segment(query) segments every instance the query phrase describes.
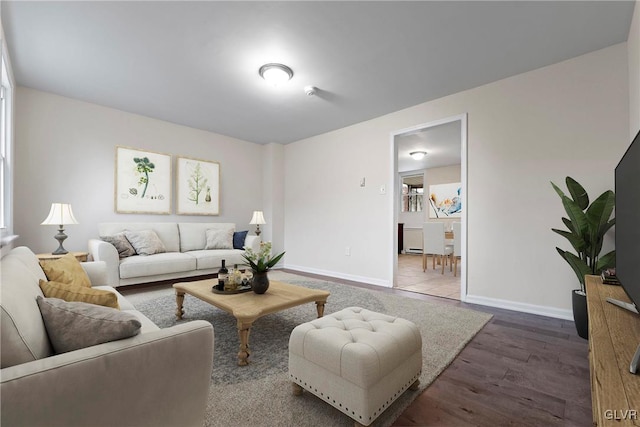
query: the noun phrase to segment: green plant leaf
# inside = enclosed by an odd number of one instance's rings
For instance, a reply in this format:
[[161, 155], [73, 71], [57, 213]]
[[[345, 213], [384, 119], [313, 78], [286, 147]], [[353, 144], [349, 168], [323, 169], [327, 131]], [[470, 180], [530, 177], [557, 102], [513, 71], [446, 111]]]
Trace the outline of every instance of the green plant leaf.
[[563, 251], [558, 248], [556, 248], [561, 255], [569, 264], [574, 271], [579, 281], [581, 286], [581, 290], [585, 291], [584, 290], [584, 276], [592, 273], [592, 272], [588, 265], [574, 254], [567, 251]]
[[576, 203], [580, 209], [584, 211], [589, 205], [589, 198], [587, 193], [585, 189], [576, 181], [572, 178], [567, 176], [565, 182], [566, 180], [566, 185], [571, 195], [571, 197]]
[[614, 250], [600, 257], [596, 266], [596, 270], [595, 274], [600, 274], [603, 270], [608, 268], [612, 268], [616, 266], [616, 254]]
[[284, 255], [286, 253], [284, 252], [275, 257], [270, 259], [268, 263], [269, 268], [271, 268], [277, 264]]
[[565, 225], [568, 229], [570, 231], [575, 233], [575, 229], [574, 229], [573, 225], [569, 219], [565, 217], [563, 217], [562, 220]]
[[576, 202], [565, 196], [562, 197], [562, 202], [566, 212], [569, 217], [574, 228], [574, 232], [584, 237], [587, 232], [588, 234], [589, 228], [588, 221], [586, 215]]
[[580, 235], [570, 232], [565, 230], [553, 229], [551, 230], [566, 238], [571, 244], [576, 251], [577, 252], [583, 252], [585, 247], [585, 242]]

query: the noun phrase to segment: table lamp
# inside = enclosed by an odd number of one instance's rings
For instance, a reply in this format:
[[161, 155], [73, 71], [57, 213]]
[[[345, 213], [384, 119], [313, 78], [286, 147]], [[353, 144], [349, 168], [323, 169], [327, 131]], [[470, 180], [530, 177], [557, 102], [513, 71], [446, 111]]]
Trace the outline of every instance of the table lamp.
[[259, 226], [265, 224], [266, 224], [263, 213], [262, 211], [254, 211], [253, 214], [252, 218], [250, 222], [251, 225], [257, 225], [256, 231], [256, 235], [259, 236], [261, 232]]
[[52, 203], [48, 217], [40, 225], [59, 225], [58, 234], [53, 237], [59, 242], [59, 247], [51, 254], [58, 255], [63, 255], [69, 252], [63, 248], [63, 241], [68, 237], [64, 232], [63, 226], [69, 224], [78, 224], [78, 223], [73, 214], [72, 209], [70, 204], [62, 203]]

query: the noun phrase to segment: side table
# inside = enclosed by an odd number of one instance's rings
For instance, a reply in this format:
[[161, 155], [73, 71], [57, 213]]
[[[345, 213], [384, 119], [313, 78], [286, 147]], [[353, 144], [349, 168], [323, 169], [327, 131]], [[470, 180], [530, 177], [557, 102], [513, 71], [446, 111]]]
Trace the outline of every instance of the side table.
[[[36, 254], [39, 261], [50, 261], [55, 260], [60, 258], [66, 254], [61, 255], [49, 253]], [[80, 262], [86, 262], [88, 258], [88, 252], [69, 252], [74, 255], [76, 259]]]

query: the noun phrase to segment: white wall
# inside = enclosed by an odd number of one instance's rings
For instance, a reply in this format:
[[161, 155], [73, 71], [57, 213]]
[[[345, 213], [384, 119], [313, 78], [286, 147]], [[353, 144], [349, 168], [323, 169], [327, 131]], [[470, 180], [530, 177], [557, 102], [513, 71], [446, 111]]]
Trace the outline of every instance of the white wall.
[[261, 234], [263, 241], [272, 241], [272, 253], [277, 254], [284, 251], [284, 220], [285, 216], [284, 207], [284, 145], [271, 143], [263, 146], [263, 173], [262, 192], [263, 212], [267, 223], [260, 228], [265, 231]]
[[627, 42], [628, 58], [629, 92], [629, 112], [630, 142], [640, 130], [640, 0], [636, 0], [632, 22]]
[[[88, 238], [97, 237], [97, 223], [110, 221], [163, 222], [235, 222], [238, 230], [249, 229], [252, 210], [262, 210], [262, 146], [228, 137], [153, 119], [26, 88], [20, 87], [17, 92], [15, 180], [15, 232], [20, 236], [16, 244], [29, 246], [35, 252], [49, 252], [58, 247], [54, 237], [57, 227], [40, 225], [48, 213], [51, 202], [70, 202], [79, 224], [66, 226], [67, 239], [64, 245], [67, 250], [86, 251]], [[221, 177], [220, 216], [215, 216], [117, 214], [114, 209], [114, 166], [116, 145], [216, 161], [220, 162]], [[172, 167], [175, 172], [175, 157]]]
[[[549, 229], [561, 226], [562, 206], [548, 181], [561, 183], [567, 175], [577, 178], [593, 196], [613, 187], [613, 168], [628, 144], [628, 110], [627, 45], [623, 43], [566, 61], [403, 110], [379, 118], [287, 145], [285, 149], [285, 245], [288, 251], [286, 266], [390, 286], [392, 282], [393, 243], [393, 204], [389, 193], [380, 195], [379, 187], [393, 185], [390, 134], [397, 130], [468, 112], [468, 259], [467, 268], [468, 294], [487, 304], [502, 304], [523, 310], [568, 317], [570, 306], [570, 290], [577, 287], [576, 277], [553, 248], [566, 243]], [[359, 178], [367, 176], [367, 187], [359, 188]], [[351, 246], [351, 256], [345, 256], [344, 247]]]

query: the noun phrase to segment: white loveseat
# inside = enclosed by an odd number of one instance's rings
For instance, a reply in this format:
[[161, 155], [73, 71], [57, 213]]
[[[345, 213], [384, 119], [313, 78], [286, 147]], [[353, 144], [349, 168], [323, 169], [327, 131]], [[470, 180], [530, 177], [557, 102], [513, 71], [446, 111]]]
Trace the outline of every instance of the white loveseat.
[[[117, 249], [111, 244], [99, 239], [91, 239], [88, 244], [91, 257], [96, 261], [104, 261], [107, 265], [109, 283], [120, 286], [212, 274], [217, 273], [224, 259], [227, 267], [243, 263], [243, 249], [206, 249], [206, 230], [211, 229], [235, 229], [235, 223], [126, 223], [98, 223], [99, 236], [111, 236], [127, 230], [131, 231], [154, 230], [166, 248], [166, 252], [149, 255], [136, 255], [120, 259]], [[260, 237], [252, 235], [247, 235], [243, 246], [259, 251]]]
[[37, 302], [37, 297], [43, 295], [38, 283], [46, 277], [34, 253], [26, 247], [17, 247], [3, 257], [0, 266], [1, 327], [0, 422], [1, 426], [93, 426], [203, 426], [213, 359], [213, 329], [210, 323], [200, 320], [183, 323], [169, 328], [161, 329], [136, 309], [120, 294], [107, 284], [106, 268], [104, 262], [86, 262], [81, 264], [91, 280], [92, 287], [116, 293], [121, 310], [137, 317], [141, 324], [140, 333], [132, 337], [91, 346], [56, 355]]

